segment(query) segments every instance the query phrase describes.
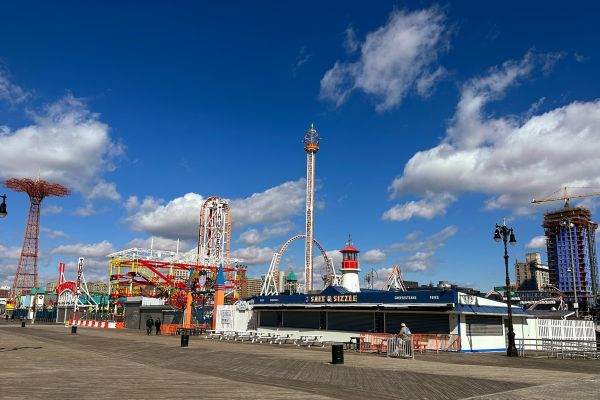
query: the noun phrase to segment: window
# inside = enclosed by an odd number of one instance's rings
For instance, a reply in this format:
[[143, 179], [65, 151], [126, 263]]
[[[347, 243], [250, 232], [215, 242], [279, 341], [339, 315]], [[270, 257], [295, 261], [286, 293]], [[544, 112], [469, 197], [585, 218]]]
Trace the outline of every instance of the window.
[[370, 312], [328, 312], [328, 329], [331, 330], [351, 331], [364, 332], [373, 332], [374, 326], [374, 313]]
[[450, 334], [449, 321], [449, 314], [422, 314], [396, 313], [388, 312], [386, 315], [386, 326], [385, 333], [398, 333], [401, 328], [401, 323], [405, 323], [412, 333], [431, 334]]
[[328, 329], [327, 328], [327, 312], [325, 311], [320, 311], [319, 314], [319, 329], [324, 330]]
[[285, 327], [296, 328], [319, 329], [320, 321], [320, 316], [318, 311], [284, 311], [283, 314], [282, 326]]
[[280, 327], [282, 320], [282, 311], [260, 311], [260, 326], [269, 327]]
[[503, 336], [503, 332], [502, 317], [490, 316], [471, 315], [467, 315], [466, 317], [467, 335], [472, 336]]
[[380, 333], [384, 332], [384, 328], [385, 318], [384, 313], [380, 312], [376, 312], [375, 315], [375, 332]]

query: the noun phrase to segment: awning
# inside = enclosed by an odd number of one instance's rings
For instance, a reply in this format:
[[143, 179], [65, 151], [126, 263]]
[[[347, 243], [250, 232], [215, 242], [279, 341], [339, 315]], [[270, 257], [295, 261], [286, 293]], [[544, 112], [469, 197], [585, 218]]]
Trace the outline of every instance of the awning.
[[[485, 306], [469, 305], [465, 305], [457, 304], [452, 311], [458, 313], [466, 314], [483, 315], [508, 315], [508, 307]], [[512, 315], [530, 316], [522, 309], [517, 307], [512, 307]]]

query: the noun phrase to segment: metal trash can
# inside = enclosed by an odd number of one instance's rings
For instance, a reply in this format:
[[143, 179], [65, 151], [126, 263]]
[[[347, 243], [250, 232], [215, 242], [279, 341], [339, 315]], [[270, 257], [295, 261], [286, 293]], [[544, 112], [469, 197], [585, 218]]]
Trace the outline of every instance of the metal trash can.
[[25, 325], [25, 321], [21, 321], [21, 327], [23, 327], [24, 329]]
[[334, 364], [344, 364], [344, 352], [343, 345], [332, 345], [332, 359], [331, 363]]
[[181, 336], [181, 342], [180, 346], [183, 347], [188, 347], [189, 341], [189, 335], [184, 335], [186, 334], [182, 335]]
[[71, 334], [76, 334], [77, 332], [77, 326], [71, 326]]

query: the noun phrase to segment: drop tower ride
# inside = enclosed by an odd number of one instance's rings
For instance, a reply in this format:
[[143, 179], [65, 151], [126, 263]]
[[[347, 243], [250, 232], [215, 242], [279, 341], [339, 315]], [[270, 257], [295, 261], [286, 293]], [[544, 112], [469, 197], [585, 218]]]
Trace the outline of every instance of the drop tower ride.
[[305, 249], [305, 280], [304, 293], [310, 293], [313, 288], [313, 252], [314, 230], [314, 186], [315, 168], [316, 154], [320, 148], [318, 146], [320, 138], [312, 123], [304, 138], [304, 149], [307, 155], [306, 198], [306, 226]]

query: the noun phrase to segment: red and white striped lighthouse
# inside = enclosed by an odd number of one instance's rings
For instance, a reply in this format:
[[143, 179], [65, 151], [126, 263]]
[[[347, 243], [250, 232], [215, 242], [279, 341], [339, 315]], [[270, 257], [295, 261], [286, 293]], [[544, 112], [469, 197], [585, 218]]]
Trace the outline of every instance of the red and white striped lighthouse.
[[343, 258], [341, 270], [342, 274], [342, 286], [350, 292], [360, 292], [360, 286], [358, 273], [360, 272], [358, 258], [357, 256], [360, 251], [352, 246], [352, 240], [350, 235], [346, 247], [340, 250], [342, 254]]

